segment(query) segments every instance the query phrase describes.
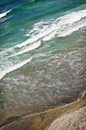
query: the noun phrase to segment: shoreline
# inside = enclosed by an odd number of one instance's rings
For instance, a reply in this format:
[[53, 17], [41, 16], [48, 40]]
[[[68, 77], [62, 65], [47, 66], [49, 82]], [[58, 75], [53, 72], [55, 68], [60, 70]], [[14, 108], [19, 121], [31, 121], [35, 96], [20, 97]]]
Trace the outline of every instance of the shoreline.
[[16, 130], [47, 130], [50, 125], [54, 120], [67, 114], [78, 110], [80, 108], [84, 108], [82, 107], [86, 106], [86, 100], [85, 102], [86, 96], [86, 90], [84, 90], [80, 93], [83, 94], [75, 101], [70, 103], [63, 106], [58, 106], [54, 108], [38, 113], [29, 114], [28, 116], [28, 114], [15, 120], [15, 121], [5, 125], [0, 128], [0, 130], [13, 130], [11, 129]]

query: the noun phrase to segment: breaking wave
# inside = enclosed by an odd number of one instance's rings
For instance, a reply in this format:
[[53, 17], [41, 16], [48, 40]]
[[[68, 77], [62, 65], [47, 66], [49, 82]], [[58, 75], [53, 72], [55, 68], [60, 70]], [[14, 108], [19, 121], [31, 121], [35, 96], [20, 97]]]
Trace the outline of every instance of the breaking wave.
[[2, 13], [0, 13], [0, 19], [4, 17], [10, 12], [12, 11], [10, 10], [7, 11]]
[[[52, 39], [52, 38], [59, 37], [64, 37], [68, 36], [74, 32], [86, 26], [86, 9], [83, 10], [76, 11], [69, 13], [71, 14], [65, 14], [65, 15], [55, 19], [50, 19], [49, 21], [45, 20], [47, 21], [41, 21], [38, 23], [34, 24], [31, 30], [32, 31], [28, 31], [30, 32], [25, 35], [30, 37], [30, 38], [23, 42], [13, 47], [12, 47], [0, 52], [0, 56], [6, 57], [2, 59], [3, 62], [7, 59], [15, 57], [15, 61], [18, 55], [19, 56], [29, 52], [33, 50], [33, 51], [41, 46], [41, 41], [48, 41]], [[9, 65], [8, 66], [7, 68], [5, 64], [5, 67], [1, 68], [0, 73], [0, 79], [2, 78], [8, 73], [18, 68], [19, 68], [25, 64], [32, 60], [32, 57], [31, 59], [22, 61], [21, 60], [14, 65], [13, 63], [9, 64], [9, 60], [6, 62], [4, 63]], [[1, 18], [7, 15], [10, 11], [7, 11], [7, 12], [0, 14], [0, 18]], [[11, 61], [12, 63], [12, 60]]]

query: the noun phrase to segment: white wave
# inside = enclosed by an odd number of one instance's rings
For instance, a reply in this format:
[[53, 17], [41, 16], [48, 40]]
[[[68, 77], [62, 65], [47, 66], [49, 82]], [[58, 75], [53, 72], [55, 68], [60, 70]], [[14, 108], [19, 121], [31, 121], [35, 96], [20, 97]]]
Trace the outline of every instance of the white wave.
[[27, 47], [27, 46], [22, 50], [15, 54], [8, 57], [12, 57], [23, 54], [30, 51], [34, 50], [40, 46], [41, 44], [41, 42], [39, 41], [35, 43]]
[[[81, 28], [86, 26], [86, 9], [84, 10], [82, 10], [77, 12], [73, 12], [69, 14], [63, 16], [59, 18], [54, 21], [50, 28], [53, 28], [53, 32], [52, 32], [42, 39], [45, 41], [47, 41], [51, 39], [55, 36], [60, 37], [64, 37], [69, 35], [75, 31], [79, 30]], [[83, 19], [84, 17], [84, 21]]]
[[75, 26], [69, 28], [69, 29], [66, 30], [57, 34], [60, 34], [57, 36], [62, 37], [63, 37], [67, 36], [76, 31], [80, 29], [81, 28], [85, 27], [86, 25], [86, 21], [82, 22], [83, 23], [76, 25], [78, 26], [73, 27]]
[[3, 13], [0, 14], [0, 18], [4, 17], [12, 10], [8, 10], [10, 11], [7, 11]]
[[0, 71], [0, 79], [2, 79], [6, 74], [6, 72], [2, 71]]
[[1, 80], [4, 76], [10, 72], [11, 72], [21, 67], [26, 64], [32, 60], [32, 58], [28, 59], [20, 63], [18, 63], [15, 65], [10, 67], [10, 66], [4, 70], [0, 70], [0, 78]]
[[46, 30], [45, 35], [43, 32], [39, 32], [39, 33], [40, 34], [31, 36], [31, 38], [27, 40], [22, 43], [15, 46], [16, 47], [20, 48], [29, 44], [37, 41], [45, 36], [49, 33], [49, 30]]
[[[32, 58], [28, 60], [26, 60], [22, 62], [20, 58], [18, 59], [21, 61], [20, 64], [17, 58], [18, 58], [17, 56], [25, 53], [36, 49], [40, 46], [41, 46], [41, 40], [47, 41], [50, 40], [55, 37], [64, 37], [69, 35], [75, 31], [79, 30], [81, 28], [86, 26], [86, 9], [83, 10], [77, 11], [76, 12], [72, 12], [69, 14], [67, 14], [56, 19], [51, 20], [51, 22], [49, 19], [49, 23], [47, 20], [47, 22], [43, 21], [35, 24], [29, 33], [31, 38], [30, 38], [27, 40], [19, 44], [4, 51], [0, 52], [0, 54], [1, 56], [6, 58], [7, 59], [8, 59], [7, 63], [5, 63], [5, 59], [2, 59], [2, 60], [5, 65], [3, 66], [5, 66], [3, 70], [0, 70], [0, 79], [2, 78], [8, 73], [14, 70], [19, 68], [25, 64], [32, 60]], [[13, 65], [14, 64], [10, 65], [9, 65], [9, 56], [12, 62], [13, 59], [11, 58], [15, 57], [15, 63], [17, 64]], [[8, 12], [6, 14], [6, 11], [4, 15], [2, 15], [2, 16], [6, 15]], [[6, 66], [8, 62], [8, 66], [6, 68]], [[17, 48], [17, 53], [16, 51]], [[1, 69], [3, 68], [2, 66]]]
[[[64, 37], [69, 35], [75, 31], [79, 30], [81, 28], [86, 26], [86, 9], [83, 10], [81, 10], [73, 12], [70, 13], [60, 17], [59, 18], [47, 21], [42, 21], [33, 25], [33, 27], [29, 33], [30, 34], [30, 38], [27, 40], [15, 46], [4, 51], [2, 52], [4, 53], [11, 52], [12, 56], [15, 56], [20, 55], [24, 53], [28, 52], [37, 48], [40, 46], [40, 42], [38, 43], [36, 42], [42, 40], [46, 41], [50, 40], [55, 37]], [[19, 48], [18, 52], [14, 51], [14, 49], [17, 49], [15, 48]], [[11, 56], [10, 54], [9, 58]]]
[[[69, 13], [71, 14], [67, 14], [63, 16], [60, 16], [62, 17], [55, 19], [57, 20], [52, 20], [51, 19], [52, 23], [43, 21], [35, 24], [32, 29], [30, 33], [29, 31], [29, 36], [31, 32], [32, 34], [31, 38], [22, 43], [17, 45], [18, 46], [15, 46], [20, 48], [27, 45], [40, 39], [44, 39], [42, 40], [47, 41], [51, 39], [55, 36], [57, 35], [57, 37], [63, 36], [62, 37], [66, 36], [66, 34], [69, 35], [72, 33], [74, 32], [72, 31], [78, 31], [76, 30], [78, 29], [85, 26], [85, 24], [81, 23], [79, 23], [83, 25], [78, 25], [77, 23], [75, 28], [76, 28], [77, 29], [72, 29], [71, 28], [75, 27], [73, 25], [78, 22], [82, 20], [82, 18], [86, 17], [86, 9], [78, 11], [74, 12]], [[43, 25], [46, 24], [46, 26]], [[39, 28], [43, 27], [42, 28], [42, 29]], [[65, 34], [65, 35], [62, 34], [66, 33]], [[71, 30], [70, 32], [70, 28]], [[35, 34], [36, 33], [38, 34]]]
[[70, 28], [66, 27], [65, 28], [64, 30], [58, 30], [60, 31], [56, 30], [52, 32], [50, 32], [52, 33], [43, 38], [44, 41], [46, 41], [50, 40], [55, 37], [63, 37], [67, 36], [80, 29], [81, 28], [85, 27], [86, 25], [86, 21], [81, 21], [83, 22], [77, 23], [76, 27], [75, 25], [68, 27]]
[[53, 30], [54, 32], [54, 28], [50, 27], [52, 28], [48, 28], [43, 31], [44, 32], [39, 32], [39, 34], [37, 35], [32, 36], [31, 38], [20, 44], [16, 45], [16, 47], [20, 48], [29, 44], [37, 41], [41, 39], [45, 36], [52, 32]]

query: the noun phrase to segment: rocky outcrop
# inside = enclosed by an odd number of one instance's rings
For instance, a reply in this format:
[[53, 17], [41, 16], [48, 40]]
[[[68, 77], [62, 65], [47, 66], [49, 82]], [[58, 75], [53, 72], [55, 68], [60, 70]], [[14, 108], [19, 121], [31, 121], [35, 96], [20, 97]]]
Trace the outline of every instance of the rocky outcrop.
[[[21, 117], [18, 119], [14, 121], [9, 123], [10, 124], [3, 125], [0, 130], [57, 130], [57, 128], [59, 128], [58, 130], [63, 130], [61, 129], [68, 130], [78, 130], [76, 129], [80, 128], [80, 130], [84, 130], [85, 125], [84, 121], [85, 121], [86, 112], [85, 114], [86, 108], [85, 109], [86, 105], [86, 94], [83, 95], [85, 96], [76, 101], [67, 105], [59, 107], [54, 108], [40, 113], [32, 114], [31, 115], [29, 114], [26, 115]], [[56, 125], [56, 129], [55, 127]], [[53, 128], [55, 129], [52, 129]], [[81, 129], [82, 128], [84, 129]]]

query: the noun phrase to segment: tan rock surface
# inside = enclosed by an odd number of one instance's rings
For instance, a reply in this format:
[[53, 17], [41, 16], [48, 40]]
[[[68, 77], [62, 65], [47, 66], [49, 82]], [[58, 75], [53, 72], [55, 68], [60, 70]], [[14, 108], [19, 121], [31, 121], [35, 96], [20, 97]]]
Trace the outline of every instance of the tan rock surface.
[[[76, 101], [65, 106], [62, 106], [51, 109], [43, 112], [32, 114], [27, 114], [27, 115], [20, 118], [19, 119], [7, 124], [3, 126], [2, 126], [0, 130], [85, 130], [86, 128], [86, 122], [85, 124], [86, 120], [86, 94], [85, 92], [84, 97], [83, 97]], [[56, 120], [55, 121], [55, 122], [52, 121]]]
[[57, 119], [53, 122], [48, 130], [86, 130], [86, 107], [82, 107], [84, 108], [79, 108], [81, 109], [74, 111], [76, 112], [73, 112], [61, 117], [62, 118]]

